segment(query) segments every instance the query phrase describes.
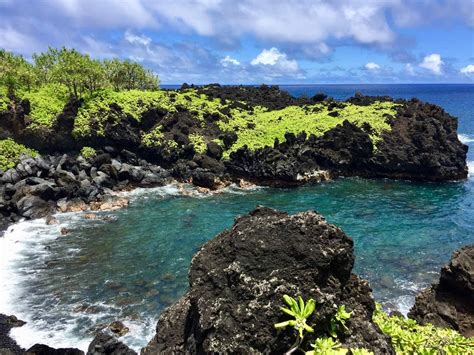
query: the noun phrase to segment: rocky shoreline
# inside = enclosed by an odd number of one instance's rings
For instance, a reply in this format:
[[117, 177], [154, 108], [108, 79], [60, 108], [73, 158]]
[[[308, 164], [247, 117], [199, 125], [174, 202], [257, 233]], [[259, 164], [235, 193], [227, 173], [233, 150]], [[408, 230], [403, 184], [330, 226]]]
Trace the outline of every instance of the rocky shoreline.
[[[29, 219], [43, 217], [58, 211], [83, 209], [104, 199], [111, 201], [111, 192], [138, 187], [162, 186], [173, 180], [191, 183], [202, 188], [214, 190], [243, 179], [257, 185], [292, 186], [323, 181], [340, 176], [359, 176], [371, 178], [388, 178], [421, 181], [444, 181], [466, 179], [468, 172], [466, 162], [467, 146], [460, 142], [457, 135], [457, 120], [438, 106], [424, 103], [415, 99], [394, 101], [388, 97], [369, 97], [358, 94], [345, 102], [337, 102], [321, 94], [308, 98], [297, 99], [274, 87], [224, 87], [213, 85], [198, 89], [185, 86], [179, 92], [186, 93], [190, 90], [207, 96], [209, 100], [231, 101], [237, 106], [244, 102], [249, 112], [257, 105], [273, 110], [289, 107], [304, 107], [308, 104], [320, 103], [329, 110], [329, 116], [338, 117], [345, 104], [363, 108], [376, 102], [393, 102], [396, 106], [396, 116], [387, 117], [391, 129], [384, 132], [377, 144], [373, 143], [373, 128], [368, 124], [360, 126], [341, 118], [341, 123], [318, 137], [304, 132], [297, 134], [286, 132], [283, 142], [275, 139], [273, 146], [254, 149], [244, 146], [224, 157], [224, 150], [236, 142], [239, 132], [222, 131], [213, 120], [220, 119], [209, 115], [204, 118], [211, 137], [219, 137], [223, 146], [214, 140], [207, 141], [199, 153], [187, 138], [196, 127], [197, 119], [192, 119], [196, 113], [180, 106], [177, 112], [166, 112], [152, 109], [144, 113], [139, 124], [119, 110], [114, 113], [114, 121], [104, 127], [103, 135], [81, 138], [72, 134], [81, 101], [70, 101], [51, 129], [32, 126], [28, 118], [29, 102], [16, 102], [14, 109], [2, 112], [0, 119], [0, 136], [9, 137], [39, 151], [42, 155], [34, 157], [23, 156], [15, 167], [0, 173], [0, 231], [22, 218]], [[165, 136], [173, 137], [175, 144], [181, 144], [170, 150], [164, 146], [151, 147], [141, 144], [139, 137], [145, 129], [157, 126], [162, 127]], [[77, 150], [87, 144], [95, 149], [94, 155], [85, 159]]]
[[[141, 351], [141, 355], [168, 354], [226, 353], [283, 353], [292, 347], [296, 333], [290, 329], [278, 330], [273, 325], [289, 317], [280, 311], [283, 295], [301, 296], [306, 300], [313, 298], [316, 302], [316, 311], [307, 319], [314, 331], [300, 342], [298, 351], [309, 348], [311, 340], [327, 336], [337, 309], [343, 305], [351, 314], [344, 327], [336, 328], [337, 338], [344, 349], [365, 349], [376, 354], [394, 354], [395, 341], [381, 331], [380, 323], [375, 322], [376, 306], [369, 283], [352, 272], [355, 259], [352, 240], [339, 228], [330, 224], [318, 213], [309, 211], [292, 215], [264, 207], [258, 207], [253, 211], [236, 219], [234, 225], [203, 245], [192, 259], [189, 274], [189, 289], [185, 295], [161, 314], [156, 329], [156, 334]], [[472, 276], [474, 264], [474, 245], [463, 248], [454, 254], [449, 264], [441, 270], [440, 283], [420, 293], [409, 315], [423, 324], [427, 322], [458, 330], [468, 337], [473, 335], [473, 312], [471, 302], [474, 293]], [[37, 344], [27, 350], [21, 348], [9, 336], [10, 328], [25, 324], [13, 316], [0, 315], [0, 354], [81, 355], [85, 352], [74, 348], [54, 349], [42, 344]], [[118, 321], [97, 333], [87, 351], [87, 355], [122, 354], [132, 355], [137, 353], [120, 342], [120, 336], [128, 330]], [[394, 316], [396, 323], [404, 316]], [[470, 339], [466, 338], [467, 350]]]

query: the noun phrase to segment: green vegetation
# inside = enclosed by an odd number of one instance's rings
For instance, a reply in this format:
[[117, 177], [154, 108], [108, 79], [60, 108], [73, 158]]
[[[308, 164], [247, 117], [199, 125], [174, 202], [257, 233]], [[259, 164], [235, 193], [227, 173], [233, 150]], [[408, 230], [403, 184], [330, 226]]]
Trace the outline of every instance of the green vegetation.
[[93, 157], [97, 154], [95, 149], [91, 147], [84, 146], [81, 150], [80, 153], [84, 158], [89, 159]]
[[[436, 327], [430, 324], [422, 326], [413, 320], [395, 316], [390, 317], [381, 310], [381, 306], [377, 304], [373, 317], [374, 322], [379, 326], [383, 333], [391, 337], [392, 344], [398, 354], [412, 355], [416, 354], [427, 355], [448, 355], [473, 354], [474, 344], [474, 338], [465, 338], [457, 332], [451, 329]], [[341, 326], [346, 329], [345, 322], [353, 313], [347, 312], [344, 305], [340, 305], [331, 320], [327, 333], [330, 337], [325, 336], [319, 337], [310, 345], [314, 349], [305, 353], [309, 355], [316, 355], [321, 354], [334, 355], [350, 353], [356, 355], [369, 355], [374, 353], [364, 348], [352, 349], [343, 348], [338, 338], [338, 332]], [[276, 329], [282, 329], [291, 326], [299, 336], [289, 352], [299, 349], [306, 330], [309, 334], [314, 332], [315, 324], [309, 324], [309, 318], [315, 310], [315, 301], [311, 298], [306, 304], [300, 296], [297, 300], [284, 294], [284, 301], [290, 308], [279, 307], [283, 312], [294, 318], [274, 325]]]
[[19, 160], [21, 155], [24, 154], [34, 157], [38, 155], [37, 152], [24, 146], [24, 145], [16, 143], [13, 139], [4, 139], [0, 141], [0, 169], [4, 171], [15, 167]]
[[342, 326], [343, 328], [347, 330], [347, 328], [345, 324], [347, 320], [351, 317], [352, 313], [353, 312], [347, 312], [345, 309], [345, 305], [340, 305], [337, 310], [335, 316], [331, 319], [329, 333], [333, 338], [337, 338], [337, 333], [338, 329]]
[[474, 338], [465, 338], [457, 332], [451, 329], [436, 327], [430, 324], [422, 326], [413, 320], [395, 316], [390, 317], [381, 310], [381, 306], [377, 305], [373, 318], [383, 332], [391, 337], [393, 346], [398, 354], [421, 354], [425, 355], [450, 354], [473, 354], [474, 350]]
[[162, 90], [153, 91], [129, 90], [117, 92], [110, 89], [98, 91], [90, 97], [85, 99], [85, 103], [81, 107], [78, 113], [75, 124], [74, 133], [77, 136], [89, 136], [93, 130], [98, 136], [103, 135], [104, 122], [117, 122], [122, 117], [112, 110], [112, 107], [119, 108], [122, 113], [140, 121], [142, 115], [146, 112], [152, 109], [161, 109], [172, 113], [177, 111], [180, 106], [191, 112], [195, 113], [197, 119], [202, 126], [206, 115], [214, 114], [221, 115], [219, 110], [223, 107], [218, 99], [210, 100], [204, 95], [200, 95], [194, 90], [189, 90], [185, 92], [174, 92]]
[[343, 108], [333, 109], [340, 114], [336, 117], [331, 116], [326, 102], [304, 107], [290, 106], [280, 110], [268, 111], [264, 108], [260, 107], [255, 108], [253, 112], [242, 111], [234, 109], [228, 122], [220, 121], [219, 126], [226, 131], [236, 131], [238, 135], [238, 141], [226, 152], [226, 156], [247, 144], [250, 149], [255, 149], [273, 145], [275, 137], [284, 142], [284, 136], [287, 131], [296, 134], [303, 132], [319, 136], [346, 120], [360, 126], [368, 123], [373, 129], [371, 136], [372, 141], [375, 145], [380, 139], [381, 133], [391, 129], [386, 115], [396, 115], [396, 104], [389, 102], [377, 102], [368, 106], [359, 106], [346, 103]]
[[[216, 125], [224, 132], [237, 132], [238, 140], [222, 155], [226, 160], [231, 153], [246, 145], [251, 150], [273, 145], [275, 140], [284, 141], [286, 131], [296, 134], [303, 132], [319, 136], [347, 120], [359, 126], [370, 125], [372, 141], [376, 146], [383, 132], [390, 129], [388, 117], [396, 114], [396, 104], [389, 102], [377, 102], [368, 106], [359, 106], [347, 103], [332, 105], [326, 102], [303, 106], [293, 106], [271, 111], [264, 107], [247, 108], [241, 102], [237, 109], [233, 102], [216, 98], [212, 99], [192, 88], [182, 91], [158, 90], [158, 77], [139, 64], [116, 59], [99, 61], [72, 49], [63, 48], [59, 49], [49, 48], [46, 52], [33, 55], [33, 64], [21, 57], [0, 49], [0, 112], [6, 110], [13, 96], [30, 101], [29, 117], [34, 124], [30, 128], [52, 127], [56, 119], [71, 98], [80, 99], [81, 104], [75, 122], [73, 133], [76, 138], [103, 136], [106, 123], [113, 126], [126, 117], [140, 121], [143, 115], [152, 109], [171, 114], [187, 110], [196, 122], [190, 131], [188, 137], [198, 154], [206, 152], [206, 142], [214, 141], [223, 147], [223, 142], [215, 136]], [[170, 137], [161, 126], [141, 133], [141, 142], [148, 147], [161, 145], [169, 151], [178, 145], [175, 141], [168, 141]]]
[[203, 154], [205, 153], [207, 149], [207, 145], [204, 139], [204, 137], [198, 134], [190, 134], [189, 137], [190, 142], [193, 144], [195, 152], [199, 154]]
[[162, 144], [163, 142], [164, 135], [161, 131], [162, 127], [161, 125], [155, 127], [150, 131], [149, 132], [142, 135], [141, 141], [144, 146], [149, 147], [156, 147]]
[[307, 324], [307, 318], [314, 312], [315, 308], [315, 301], [312, 299], [308, 300], [305, 305], [304, 300], [299, 296], [297, 301], [293, 298], [287, 295], [283, 295], [284, 300], [290, 308], [280, 307], [281, 311], [295, 318], [294, 319], [276, 324], [273, 326], [277, 329], [281, 329], [290, 326], [294, 328], [298, 333], [301, 340], [304, 336], [304, 330], [312, 334], [315, 330]]
[[58, 114], [62, 112], [68, 100], [68, 92], [66, 87], [61, 84], [48, 84], [30, 91], [25, 91], [19, 94], [24, 98], [29, 100], [31, 108], [30, 116], [34, 124], [41, 126], [51, 127], [55, 120]]

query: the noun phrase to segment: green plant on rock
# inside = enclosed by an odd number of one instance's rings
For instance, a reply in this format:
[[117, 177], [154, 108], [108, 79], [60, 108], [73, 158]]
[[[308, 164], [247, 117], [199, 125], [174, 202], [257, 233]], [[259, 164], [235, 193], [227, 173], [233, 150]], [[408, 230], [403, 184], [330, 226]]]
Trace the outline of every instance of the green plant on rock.
[[342, 348], [342, 344], [340, 342], [329, 337], [323, 337], [321, 338], [317, 338], [313, 344], [311, 344], [313, 350], [306, 352], [306, 355], [340, 355], [347, 354], [349, 350]]
[[345, 308], [345, 305], [340, 305], [337, 309], [336, 313], [332, 318], [330, 322], [330, 326], [329, 333], [333, 338], [337, 338], [337, 332], [339, 327], [341, 326], [345, 329], [347, 330], [347, 326], [345, 325], [346, 321], [350, 318], [353, 312], [347, 312]]
[[5, 171], [16, 166], [20, 158], [20, 156], [24, 154], [33, 157], [37, 156], [39, 154], [34, 150], [28, 148], [21, 144], [17, 143], [13, 140], [9, 138], [7, 139], [0, 140], [0, 170]]
[[454, 330], [445, 328], [437, 327], [430, 324], [424, 325], [419, 325], [416, 321], [396, 316], [390, 316], [383, 312], [380, 305], [377, 303], [373, 318], [374, 322], [378, 325], [383, 332], [391, 337], [392, 344], [398, 354], [408, 354], [439, 355], [470, 354], [474, 354], [474, 338], [466, 338]]
[[307, 324], [307, 318], [314, 312], [315, 308], [315, 301], [311, 299], [305, 302], [300, 295], [297, 302], [294, 298], [287, 295], [283, 295], [284, 302], [291, 308], [280, 307], [281, 311], [295, 318], [294, 319], [278, 323], [273, 326], [277, 329], [281, 329], [289, 326], [293, 327], [298, 333], [299, 336], [302, 340], [305, 331], [312, 333], [314, 332], [314, 329]]
[[158, 125], [148, 132], [143, 134], [141, 138], [141, 143], [145, 146], [150, 148], [152, 147], [156, 147], [160, 146], [163, 142], [164, 135], [162, 131], [161, 132], [162, 126]]
[[205, 153], [207, 149], [207, 145], [204, 139], [204, 137], [198, 134], [190, 134], [189, 137], [189, 139], [194, 148], [195, 152], [199, 154], [203, 154]]
[[34, 125], [50, 127], [54, 124], [58, 115], [62, 112], [69, 98], [67, 87], [61, 84], [47, 84], [39, 88], [28, 91], [23, 91], [19, 93], [19, 96], [24, 99], [29, 99], [31, 110], [29, 115]]
[[81, 156], [87, 159], [89, 159], [93, 157], [97, 154], [95, 149], [91, 147], [85, 146], [81, 149], [80, 154]]

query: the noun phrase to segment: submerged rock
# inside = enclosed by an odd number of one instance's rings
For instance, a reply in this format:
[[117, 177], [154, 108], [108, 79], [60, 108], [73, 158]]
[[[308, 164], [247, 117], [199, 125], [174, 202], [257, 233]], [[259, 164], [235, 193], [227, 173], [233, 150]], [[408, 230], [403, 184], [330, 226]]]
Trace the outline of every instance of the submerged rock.
[[411, 318], [416, 320], [422, 324], [431, 323], [438, 326], [448, 327], [457, 330], [465, 336], [470, 337], [474, 336], [474, 245], [468, 245], [455, 252], [452, 257], [448, 265], [444, 266], [441, 270], [439, 282], [422, 291], [417, 295], [415, 303], [408, 315]]
[[293, 330], [276, 331], [273, 324], [289, 319], [280, 310], [283, 295], [301, 296], [305, 299], [313, 298], [317, 301], [316, 310], [308, 322], [315, 327], [315, 334], [307, 337], [301, 349], [310, 350], [310, 341], [327, 333], [327, 327], [338, 306], [345, 305], [353, 314], [346, 324], [348, 329], [340, 332], [339, 337], [344, 346], [354, 348], [363, 347], [374, 350], [377, 354], [394, 353], [390, 341], [371, 320], [375, 306], [369, 284], [351, 272], [354, 263], [353, 242], [342, 230], [326, 222], [324, 218], [315, 212], [307, 212], [291, 215], [267, 208], [259, 207], [246, 216], [238, 218], [232, 228], [223, 232], [203, 246], [193, 258], [189, 273], [189, 290], [177, 303], [166, 310], [159, 319], [156, 336], [142, 352], [143, 354], [180, 353], [283, 353], [290, 349], [296, 338]]

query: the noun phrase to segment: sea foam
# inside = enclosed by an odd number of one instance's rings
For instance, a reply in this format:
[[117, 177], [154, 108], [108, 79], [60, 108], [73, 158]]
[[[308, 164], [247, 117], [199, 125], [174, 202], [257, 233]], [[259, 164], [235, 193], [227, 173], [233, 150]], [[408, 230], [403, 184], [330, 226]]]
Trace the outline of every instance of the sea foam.
[[458, 137], [461, 142], [465, 144], [467, 144], [473, 142], [474, 142], [474, 137], [473, 139], [472, 135], [462, 134], [458, 134]]

